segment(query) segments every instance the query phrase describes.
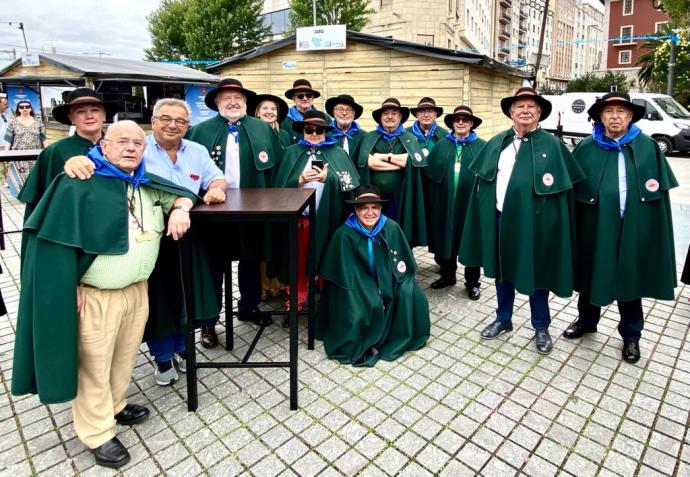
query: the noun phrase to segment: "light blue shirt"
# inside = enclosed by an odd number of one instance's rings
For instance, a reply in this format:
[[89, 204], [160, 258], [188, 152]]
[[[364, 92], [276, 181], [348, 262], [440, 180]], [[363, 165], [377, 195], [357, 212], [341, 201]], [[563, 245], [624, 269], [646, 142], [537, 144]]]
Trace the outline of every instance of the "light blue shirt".
[[196, 194], [201, 190], [207, 190], [212, 181], [225, 178], [223, 172], [215, 165], [205, 147], [195, 142], [183, 139], [177, 153], [177, 158], [175, 164], [171, 161], [166, 151], [158, 145], [152, 133], [146, 139], [146, 146], [143, 157], [147, 172], [157, 175], [177, 185], [183, 186]]

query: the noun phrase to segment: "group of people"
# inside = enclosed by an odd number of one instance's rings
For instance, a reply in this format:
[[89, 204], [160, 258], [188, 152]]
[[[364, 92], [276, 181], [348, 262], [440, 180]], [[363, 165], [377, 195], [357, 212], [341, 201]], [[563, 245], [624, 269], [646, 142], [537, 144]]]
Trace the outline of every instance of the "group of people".
[[[148, 408], [127, 402], [125, 393], [139, 346], [144, 340], [156, 364], [154, 378], [159, 385], [173, 384], [185, 370], [185, 293], [189, 293], [204, 348], [219, 344], [215, 328], [221, 308], [223, 277], [232, 260], [238, 260], [238, 319], [262, 326], [271, 325], [271, 315], [258, 308], [263, 297], [280, 293], [287, 283], [287, 251], [278, 231], [259, 223], [209, 232], [191, 225], [189, 213], [195, 202], [223, 203], [228, 188], [298, 187], [316, 189], [316, 223], [301, 218], [298, 233], [298, 307], [306, 302], [309, 227], [315, 226], [315, 264], [320, 291], [315, 330], [329, 357], [354, 366], [370, 366], [424, 346], [430, 335], [429, 304], [415, 277], [414, 246], [427, 246], [439, 266], [439, 278], [430, 285], [437, 290], [455, 285], [458, 261], [463, 264], [466, 293], [471, 301], [480, 298], [480, 273], [496, 280], [497, 317], [480, 334], [491, 340], [511, 330], [515, 291], [528, 295], [537, 352], [551, 352], [549, 293], [566, 297], [579, 290], [578, 317], [563, 334], [570, 340], [596, 331], [601, 306], [618, 301], [624, 361], [637, 362], [643, 321], [641, 298], [672, 299], [676, 280], [669, 189], [678, 185], [661, 151], [634, 124], [642, 114], [624, 93], [609, 93], [589, 110], [596, 130], [571, 153], [558, 139], [539, 128], [552, 106], [532, 88], [525, 87], [500, 102], [513, 127], [484, 142], [476, 136], [482, 121], [468, 105], [459, 105], [442, 119], [448, 130], [436, 124], [444, 110], [426, 96], [412, 109], [389, 97], [371, 114], [378, 126], [367, 133], [357, 123], [364, 109], [347, 93], [327, 99], [325, 113], [314, 108], [313, 100], [321, 94], [301, 78], [284, 94], [294, 105], [270, 94], [257, 94], [235, 79], [223, 79], [204, 99], [218, 115], [191, 127], [190, 107], [182, 100], [165, 98], [154, 105], [151, 136], [131, 121], [116, 121], [102, 135], [102, 126], [118, 109], [89, 88], [77, 88], [52, 112], [56, 120], [75, 127], [76, 134], [53, 143], [42, 152], [18, 197], [26, 204], [22, 251], [22, 277], [11, 393], [36, 393], [45, 404], [71, 400], [76, 432], [100, 465], [117, 468], [129, 462], [129, 453], [115, 435], [115, 424], [132, 425], [148, 418]], [[403, 126], [411, 114], [417, 119], [406, 130]]]

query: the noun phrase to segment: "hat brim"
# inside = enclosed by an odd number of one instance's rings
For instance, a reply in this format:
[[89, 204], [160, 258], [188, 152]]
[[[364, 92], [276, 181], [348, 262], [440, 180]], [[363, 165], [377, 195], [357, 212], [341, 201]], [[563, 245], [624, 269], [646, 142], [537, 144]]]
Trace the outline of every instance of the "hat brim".
[[292, 127], [293, 131], [300, 133], [303, 133], [303, 130], [306, 125], [325, 128], [327, 131], [331, 131], [334, 127], [330, 124], [319, 120], [318, 122], [314, 121], [304, 122], [306, 121], [299, 121], [293, 122]]
[[401, 120], [401, 124], [406, 122], [410, 115], [410, 109], [406, 107], [386, 106], [387, 107], [377, 109], [372, 112], [372, 116], [376, 123], [380, 124], [380, 118], [383, 111], [389, 109], [395, 109], [401, 112], [402, 117]]
[[451, 113], [447, 114], [444, 118], [444, 123], [452, 132], [454, 128], [453, 129], [453, 124], [455, 117], [464, 116], [472, 119], [473, 123], [471, 130], [476, 129], [483, 121], [478, 117], [468, 113], [464, 112], [458, 113]]
[[72, 107], [76, 107], [84, 105], [96, 105], [101, 106], [105, 109], [106, 122], [112, 122], [114, 116], [118, 113], [120, 108], [118, 104], [114, 102], [104, 101], [85, 101], [76, 103], [59, 105], [54, 108], [51, 113], [54, 119], [60, 123], [71, 127], [72, 123], [69, 117], [69, 112]]
[[355, 110], [355, 114], [354, 119], [358, 119], [363, 113], [363, 107], [355, 102], [345, 99], [336, 97], [334, 98], [329, 98], [325, 103], [325, 110], [331, 117], [335, 117], [334, 113], [334, 109], [337, 104], [347, 104], [351, 106]]
[[601, 111], [605, 106], [613, 104], [621, 105], [631, 110], [633, 114], [632, 115], [631, 123], [635, 123], [644, 117], [647, 109], [643, 106], [627, 101], [623, 98], [618, 98], [605, 101], [596, 101], [588, 110], [588, 116], [596, 123], [601, 123], [601, 119], [600, 117]]
[[410, 112], [416, 119], [417, 115], [417, 111], [419, 111], [419, 109], [433, 109], [436, 111], [437, 117], [439, 117], [443, 114], [443, 110], [444, 111], [442, 107], [421, 107], [423, 108], [418, 107], [416, 108], [410, 108]]
[[285, 92], [285, 97], [291, 100], [293, 99], [293, 95], [296, 93], [302, 93], [307, 92], [312, 93], [313, 97], [316, 98], [320, 97], [321, 95], [319, 91], [314, 90], [310, 88], [291, 88]]
[[344, 201], [348, 204], [354, 205], [372, 203], [387, 203], [391, 201], [388, 199], [384, 199], [380, 198], [376, 199], [372, 198], [363, 198], [359, 199], [347, 199]]
[[247, 105], [251, 104], [253, 100], [256, 96], [255, 92], [250, 90], [233, 85], [227, 85], [222, 87], [218, 87], [207, 93], [204, 99], [206, 105], [210, 110], [218, 111], [218, 107], [215, 101], [216, 96], [221, 92], [227, 90], [233, 90], [238, 91], [245, 95], [246, 99]]
[[278, 110], [278, 116], [277, 121], [280, 123], [286, 118], [288, 113], [289, 107], [285, 101], [281, 98], [277, 96], [269, 94], [260, 94], [255, 96], [252, 100], [250, 104], [248, 104], [247, 111], [248, 115], [256, 117], [256, 109], [260, 103], [266, 101], [270, 101], [274, 102], [277, 106]]
[[512, 119], [510, 115], [510, 107], [516, 100], [533, 99], [541, 108], [540, 122], [546, 119], [551, 114], [552, 108], [551, 102], [539, 95], [520, 95], [503, 98], [501, 101], [501, 108], [503, 112], [507, 117]]

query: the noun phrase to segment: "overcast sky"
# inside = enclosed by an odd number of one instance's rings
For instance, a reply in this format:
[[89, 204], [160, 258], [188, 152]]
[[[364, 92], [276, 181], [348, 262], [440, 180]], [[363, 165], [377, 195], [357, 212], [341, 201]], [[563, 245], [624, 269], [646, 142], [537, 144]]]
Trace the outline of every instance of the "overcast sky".
[[106, 1], [86, 0], [0, 0], [0, 65], [12, 59], [11, 50], [16, 47], [18, 54], [24, 51], [24, 43], [18, 25], [8, 25], [8, 22], [23, 22], [30, 51], [51, 52], [54, 46], [56, 53], [73, 54], [83, 54], [88, 53], [97, 56], [99, 52], [118, 58], [143, 59], [144, 49], [150, 46], [150, 38], [148, 34], [146, 17], [159, 6], [159, 0], [110, 0]]

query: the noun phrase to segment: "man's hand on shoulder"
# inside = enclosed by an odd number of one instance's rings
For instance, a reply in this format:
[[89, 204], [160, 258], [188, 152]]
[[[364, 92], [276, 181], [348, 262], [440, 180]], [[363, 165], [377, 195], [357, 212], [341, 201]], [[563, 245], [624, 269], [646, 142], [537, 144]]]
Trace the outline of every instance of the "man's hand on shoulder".
[[64, 173], [71, 178], [77, 178], [81, 180], [85, 180], [91, 178], [95, 169], [94, 163], [87, 157], [82, 155], [83, 156], [74, 156], [67, 160], [64, 166]]

